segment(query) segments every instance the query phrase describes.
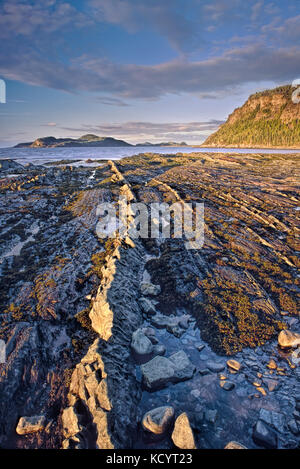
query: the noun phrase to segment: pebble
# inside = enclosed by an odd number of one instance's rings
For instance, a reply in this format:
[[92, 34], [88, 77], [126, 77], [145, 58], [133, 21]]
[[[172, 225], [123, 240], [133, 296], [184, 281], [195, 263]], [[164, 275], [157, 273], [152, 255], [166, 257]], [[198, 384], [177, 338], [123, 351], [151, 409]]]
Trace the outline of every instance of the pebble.
[[257, 387], [257, 389], [263, 396], [267, 396], [267, 393], [263, 387]]
[[274, 359], [271, 359], [267, 365], [268, 368], [271, 369], [275, 370], [277, 367], [277, 365]]
[[237, 361], [232, 359], [227, 361], [227, 366], [231, 369], [237, 372], [238, 371], [240, 370], [241, 366], [241, 364]]
[[225, 380], [221, 381], [220, 380], [220, 385], [224, 390], [229, 391], [233, 390], [235, 386], [235, 384], [229, 381], [223, 381]]

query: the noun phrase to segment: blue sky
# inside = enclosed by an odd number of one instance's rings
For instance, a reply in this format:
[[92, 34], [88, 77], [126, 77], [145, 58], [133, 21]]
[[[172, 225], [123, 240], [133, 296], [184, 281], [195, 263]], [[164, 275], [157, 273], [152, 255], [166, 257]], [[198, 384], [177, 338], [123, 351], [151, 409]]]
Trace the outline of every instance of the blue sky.
[[0, 146], [9, 146], [21, 141], [30, 141], [40, 136], [77, 137], [88, 132], [121, 138], [133, 143], [145, 141], [184, 141], [194, 144], [201, 143], [235, 108], [243, 103], [250, 93], [289, 82], [300, 77], [300, 0], [155, 0], [38, 0], [0, 0], [0, 77], [7, 82], [7, 104], [0, 104]]

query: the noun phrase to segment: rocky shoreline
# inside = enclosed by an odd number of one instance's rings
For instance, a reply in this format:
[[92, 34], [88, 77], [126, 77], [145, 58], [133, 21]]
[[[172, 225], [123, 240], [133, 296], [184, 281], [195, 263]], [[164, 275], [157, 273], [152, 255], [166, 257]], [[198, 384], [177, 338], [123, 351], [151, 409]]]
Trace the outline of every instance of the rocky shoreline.
[[[243, 161], [229, 154], [153, 155], [144, 154], [92, 168], [61, 165], [50, 167], [31, 165], [25, 168], [9, 159], [2, 163], [0, 178], [1, 257], [0, 266], [1, 309], [0, 338], [6, 342], [6, 362], [0, 365], [0, 447], [5, 448], [174, 448], [223, 448], [229, 444], [249, 448], [298, 448], [300, 440], [299, 310], [297, 306], [299, 287], [296, 209], [300, 203], [295, 173], [298, 159], [291, 155], [276, 155], [277, 160], [255, 155], [243, 156]], [[186, 251], [183, 240], [130, 239], [130, 235], [102, 241], [96, 235], [97, 205], [102, 202], [117, 203], [120, 195], [126, 195], [129, 201], [204, 201], [206, 205], [206, 235], [203, 250]], [[280, 178], [273, 178], [273, 165], [280, 164]]]

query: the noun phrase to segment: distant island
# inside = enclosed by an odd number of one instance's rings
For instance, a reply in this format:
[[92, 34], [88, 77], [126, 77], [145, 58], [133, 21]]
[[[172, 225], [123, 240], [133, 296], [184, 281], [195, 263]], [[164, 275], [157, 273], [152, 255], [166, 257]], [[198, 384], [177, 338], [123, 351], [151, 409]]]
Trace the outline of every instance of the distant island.
[[274, 89], [256, 93], [250, 96], [243, 106], [234, 110], [225, 123], [214, 133], [208, 137], [202, 146], [209, 147], [254, 148], [300, 148], [300, 104], [293, 103], [292, 98], [292, 94], [295, 89], [290, 86], [282, 86]]
[[39, 138], [32, 142], [19, 143], [13, 147], [16, 148], [44, 148], [67, 147], [131, 147], [138, 146], [136, 147], [153, 146], [168, 146], [172, 147], [177, 146], [189, 146], [184, 142], [179, 143], [173, 142], [167, 142], [155, 143], [147, 142], [133, 145], [123, 140], [112, 138], [114, 137], [102, 137], [92, 134], [85, 134], [77, 139], [67, 138], [56, 138], [52, 136], [44, 137]]
[[14, 148], [23, 148], [30, 147], [28, 148], [61, 147], [111, 147], [116, 146], [120, 147], [127, 146], [132, 146], [132, 145], [122, 140], [115, 139], [111, 137], [100, 137], [96, 135], [92, 134], [87, 134], [82, 136], [77, 139], [67, 138], [56, 138], [52, 136], [39, 138], [32, 142], [22, 143], [17, 144]]

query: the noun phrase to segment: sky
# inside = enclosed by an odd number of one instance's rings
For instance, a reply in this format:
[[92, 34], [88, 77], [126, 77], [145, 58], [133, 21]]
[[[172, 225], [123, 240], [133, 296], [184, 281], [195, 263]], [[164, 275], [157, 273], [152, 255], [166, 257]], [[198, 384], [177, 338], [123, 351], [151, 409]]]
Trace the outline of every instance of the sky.
[[0, 78], [6, 82], [6, 103], [0, 103], [0, 147], [6, 147], [21, 142], [31, 141], [41, 136], [71, 137], [76, 138], [87, 133], [124, 139], [131, 143], [173, 141], [199, 144], [221, 124], [234, 109], [242, 104], [254, 92], [288, 83], [300, 77], [300, 0], [82, 0], [0, 0]]

